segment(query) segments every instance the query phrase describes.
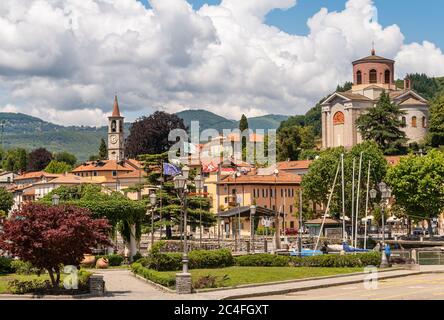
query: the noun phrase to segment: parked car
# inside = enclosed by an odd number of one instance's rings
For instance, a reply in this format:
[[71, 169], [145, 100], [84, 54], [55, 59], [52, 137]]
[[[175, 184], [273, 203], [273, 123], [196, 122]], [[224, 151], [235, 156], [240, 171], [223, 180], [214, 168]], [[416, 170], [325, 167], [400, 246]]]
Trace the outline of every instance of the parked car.
[[286, 228], [285, 231], [285, 235], [291, 236], [294, 235], [298, 235], [298, 230], [294, 228]]
[[418, 236], [428, 235], [429, 233], [427, 229], [419, 228], [415, 228], [413, 231], [413, 235]]

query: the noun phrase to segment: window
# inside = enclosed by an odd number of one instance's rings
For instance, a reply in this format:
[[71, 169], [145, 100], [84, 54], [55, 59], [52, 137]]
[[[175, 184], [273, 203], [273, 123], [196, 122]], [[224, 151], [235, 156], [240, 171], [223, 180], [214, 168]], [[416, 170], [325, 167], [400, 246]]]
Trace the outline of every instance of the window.
[[112, 171], [112, 176], [115, 177], [117, 176], [117, 171]]
[[403, 125], [406, 125], [406, 116], [405, 118], [403, 115], [402, 120]]
[[425, 128], [427, 127], [427, 124], [426, 117], [422, 117], [422, 127]]
[[361, 71], [357, 71], [357, 75], [356, 76], [357, 80], [357, 84], [359, 85], [362, 84], [362, 73]]
[[415, 128], [417, 127], [417, 118], [418, 117], [414, 116], [412, 118], [412, 127]]
[[293, 230], [294, 226], [294, 221], [291, 221], [290, 224], [290, 228], [292, 228]]
[[265, 189], [262, 189], [262, 197], [265, 198]]
[[274, 204], [272, 207], [273, 212], [274, 211], [276, 211], [276, 206]]
[[271, 189], [270, 190], [270, 197], [273, 197], [273, 191], [275, 190]]
[[289, 208], [289, 212], [292, 213], [293, 213], [293, 205], [290, 205]]
[[371, 69], [373, 70], [370, 70], [369, 76], [370, 80], [370, 83], [377, 83], [377, 71], [375, 69]]
[[111, 132], [114, 132], [112, 133], [116, 132], [116, 120], [113, 120], [111, 123]]
[[385, 73], [384, 78], [385, 76], [385, 83], [387, 84], [391, 83], [391, 74], [390, 70], [386, 70]]
[[281, 189], [281, 197], [283, 197], [284, 189]]
[[228, 202], [228, 197], [225, 197], [224, 200], [225, 204], [229, 203]]
[[93, 171], [93, 176], [98, 176], [98, 172], [97, 171]]

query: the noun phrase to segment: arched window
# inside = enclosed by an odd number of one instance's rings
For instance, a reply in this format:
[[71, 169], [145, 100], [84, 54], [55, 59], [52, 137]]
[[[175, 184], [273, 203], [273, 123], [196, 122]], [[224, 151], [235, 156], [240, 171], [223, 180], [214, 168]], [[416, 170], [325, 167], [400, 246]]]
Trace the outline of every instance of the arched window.
[[425, 128], [427, 127], [427, 124], [426, 117], [422, 117], [422, 127]]
[[356, 80], [358, 85], [362, 84], [362, 73], [361, 71], [357, 71], [356, 78], [358, 79]]
[[391, 83], [391, 74], [390, 70], [386, 70], [385, 73], [385, 83], [387, 84]]
[[406, 118], [404, 115], [402, 118], [402, 124], [405, 125], [406, 125]]
[[111, 132], [116, 132], [116, 120], [113, 120], [111, 124]]
[[416, 128], [417, 126], [417, 118], [418, 117], [414, 116], [412, 118], [412, 127]]
[[333, 123], [336, 127], [336, 125], [341, 125], [345, 123], [345, 118], [343, 113], [339, 111], [340, 112], [336, 112], [333, 117]]
[[371, 69], [369, 73], [369, 77], [370, 83], [373, 83], [371, 84], [377, 83], [377, 71], [375, 69]]

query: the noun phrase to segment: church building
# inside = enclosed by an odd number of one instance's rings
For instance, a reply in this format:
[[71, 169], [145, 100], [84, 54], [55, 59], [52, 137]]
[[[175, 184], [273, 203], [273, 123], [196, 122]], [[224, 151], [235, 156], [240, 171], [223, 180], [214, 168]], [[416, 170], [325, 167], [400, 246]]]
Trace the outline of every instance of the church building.
[[356, 127], [356, 120], [369, 109], [375, 107], [382, 92], [388, 92], [393, 103], [397, 104], [406, 113], [401, 119], [406, 125], [404, 129], [409, 143], [422, 141], [426, 136], [429, 116], [429, 104], [427, 100], [411, 89], [411, 83], [409, 79], [404, 80], [404, 89], [397, 88], [395, 82], [395, 61], [378, 56], [373, 48], [370, 56], [357, 60], [353, 62], [353, 84], [352, 89], [346, 92], [336, 92], [327, 98], [322, 105], [322, 145], [323, 149], [343, 146], [349, 149], [362, 142], [362, 138]]

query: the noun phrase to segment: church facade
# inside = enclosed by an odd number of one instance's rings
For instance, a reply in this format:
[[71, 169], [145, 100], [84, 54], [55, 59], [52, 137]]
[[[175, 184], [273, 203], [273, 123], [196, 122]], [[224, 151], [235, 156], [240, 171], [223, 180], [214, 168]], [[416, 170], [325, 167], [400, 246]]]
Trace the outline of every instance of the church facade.
[[336, 92], [327, 98], [322, 105], [322, 149], [331, 148], [342, 146], [350, 149], [363, 140], [356, 126], [356, 120], [369, 109], [375, 107], [382, 92], [388, 92], [393, 103], [397, 104], [406, 113], [400, 120], [407, 125], [404, 129], [409, 143], [419, 142], [425, 138], [428, 131], [429, 109], [429, 102], [411, 89], [411, 84], [409, 79], [404, 80], [404, 89], [397, 88], [395, 82], [395, 61], [381, 57], [376, 55], [375, 50], [372, 50], [371, 55], [353, 62], [353, 84], [352, 89], [346, 92]]

